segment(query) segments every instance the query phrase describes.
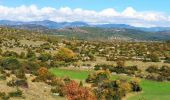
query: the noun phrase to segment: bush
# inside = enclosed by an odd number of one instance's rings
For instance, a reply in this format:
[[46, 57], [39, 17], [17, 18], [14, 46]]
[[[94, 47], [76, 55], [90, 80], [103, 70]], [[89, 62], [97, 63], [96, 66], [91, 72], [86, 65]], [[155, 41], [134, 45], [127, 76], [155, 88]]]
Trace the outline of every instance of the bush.
[[5, 92], [0, 92], [0, 96], [1, 100], [9, 100], [10, 97], [8, 96], [7, 95]]
[[41, 55], [37, 58], [43, 62], [47, 61], [51, 59], [51, 55], [47, 53], [44, 53], [40, 54]]
[[23, 62], [22, 63], [22, 68], [24, 69], [25, 73], [30, 73], [36, 75], [37, 75], [37, 71], [40, 67], [40, 64], [38, 62], [34, 61], [25, 61]]
[[18, 54], [15, 52], [11, 51], [7, 51], [3, 53], [3, 56], [8, 57], [18, 57]]
[[21, 66], [19, 61], [17, 61], [19, 60], [13, 57], [9, 57], [4, 59], [3, 59], [1, 63], [1, 66], [6, 69], [13, 70], [19, 69], [20, 67]]
[[69, 63], [65, 63], [64, 61], [51, 61], [50, 66], [53, 67], [65, 67], [69, 65]]
[[43, 49], [49, 50], [51, 47], [51, 45], [49, 43], [45, 43], [39, 46]]
[[3, 97], [7, 94], [5, 92], [0, 92], [0, 97]]
[[107, 100], [121, 100], [125, 95], [126, 97], [126, 94], [132, 90], [131, 85], [130, 83], [125, 80], [116, 80], [112, 81], [109, 80], [105, 81], [104, 81], [97, 85], [97, 88], [94, 89], [96, 95], [98, 99]]
[[27, 52], [27, 53], [26, 57], [30, 59], [35, 59], [36, 55], [35, 52], [31, 51], [33, 50], [28, 49]]
[[24, 69], [19, 68], [21, 69], [15, 71], [15, 73], [16, 77], [22, 79], [26, 79], [26, 77]]
[[54, 59], [58, 60], [59, 61], [71, 62], [76, 60], [76, 54], [71, 50], [67, 48], [60, 48], [58, 52], [54, 57]]
[[114, 67], [113, 65], [102, 64], [98, 65], [100, 64], [94, 66], [94, 70], [101, 70], [102, 69], [103, 70], [110, 69]]
[[141, 81], [137, 78], [134, 78], [130, 83], [132, 86], [132, 91], [137, 92], [143, 91], [142, 90], [142, 89], [139, 84], [140, 82]]
[[22, 91], [18, 89], [16, 91], [12, 92], [10, 92], [8, 93], [10, 97], [21, 97], [22, 95]]
[[150, 66], [146, 69], [147, 72], [152, 73], [157, 73], [159, 70], [157, 66], [152, 66], [154, 65]]
[[84, 87], [80, 87], [79, 84], [74, 81], [72, 81], [70, 82], [64, 86], [63, 91], [64, 89], [64, 93], [65, 93], [68, 100], [96, 100], [96, 98], [92, 91], [93, 90], [88, 89], [90, 88]]
[[51, 89], [51, 92], [54, 93], [58, 93], [60, 97], [61, 96], [65, 96], [65, 94], [63, 90], [63, 86], [56, 86], [56, 87]]
[[170, 63], [170, 57], [169, 57], [165, 59], [164, 63]]
[[118, 67], [124, 67], [125, 65], [125, 61], [123, 60], [117, 60], [116, 62]]
[[110, 74], [109, 70], [99, 70], [94, 73], [92, 74], [89, 74], [87, 80], [86, 78], [86, 82], [91, 83], [97, 84], [105, 80], [109, 80], [110, 76]]
[[4, 75], [0, 75], [0, 80], [6, 80], [6, 76]]
[[[38, 76], [32, 81], [39, 81], [37, 82], [42, 81], [43, 81], [49, 84], [51, 83], [51, 81], [54, 77], [54, 75], [48, 71], [48, 69], [44, 67], [40, 67], [37, 72], [38, 74]], [[50, 82], [47, 81], [51, 80], [50, 81]]]
[[26, 56], [27, 55], [23, 52], [21, 52], [19, 56], [20, 58], [24, 59]]
[[159, 56], [155, 53], [153, 53], [149, 55], [149, 59], [150, 58], [152, 62], [159, 62], [160, 61]]
[[20, 79], [22, 80], [12, 80], [8, 82], [7, 83], [8, 86], [12, 87], [17, 86], [18, 88], [18, 86], [26, 88], [28, 88], [28, 84], [26, 80]]

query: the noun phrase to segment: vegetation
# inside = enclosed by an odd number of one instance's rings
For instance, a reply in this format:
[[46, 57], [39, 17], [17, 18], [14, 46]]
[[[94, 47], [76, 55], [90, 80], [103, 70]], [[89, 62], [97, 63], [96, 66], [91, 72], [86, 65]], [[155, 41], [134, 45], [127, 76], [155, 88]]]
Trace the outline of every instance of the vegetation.
[[[15, 98], [24, 98], [33, 99], [29, 97], [35, 96], [34, 99], [37, 97], [44, 98], [60, 99], [77, 100], [119, 100], [126, 98], [131, 100], [142, 99], [152, 99], [155, 94], [158, 100], [162, 98], [166, 100], [169, 96], [168, 96], [170, 84], [169, 85], [170, 77], [170, 66], [169, 62], [170, 54], [170, 42], [146, 41], [127, 41], [127, 42], [116, 40], [118, 41], [93, 41], [79, 40], [75, 38], [68, 39], [55, 36], [46, 35], [39, 32], [14, 29], [5, 27], [1, 27], [0, 42], [0, 89], [4, 88], [0, 93], [0, 97], [4, 100]], [[89, 30], [94, 32], [93, 36], [96, 36], [97, 34], [105, 37], [105, 35], [100, 34], [101, 31], [111, 36], [113, 30], [107, 29], [109, 30], [95, 29], [86, 27], [82, 27], [85, 37]], [[129, 97], [129, 93], [134, 95]], [[29, 90], [28, 94], [25, 90]], [[73, 31], [74, 29], [68, 29]], [[127, 30], [129, 31], [133, 33], [133, 31]], [[36, 90], [30, 90], [35, 88]], [[37, 90], [38, 94], [36, 94]]]

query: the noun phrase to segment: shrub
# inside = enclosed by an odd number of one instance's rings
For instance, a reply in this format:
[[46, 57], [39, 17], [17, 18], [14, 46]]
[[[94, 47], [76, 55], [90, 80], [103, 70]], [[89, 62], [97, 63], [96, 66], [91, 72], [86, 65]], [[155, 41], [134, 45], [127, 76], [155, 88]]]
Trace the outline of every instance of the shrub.
[[4, 92], [0, 92], [0, 96], [1, 100], [9, 100], [10, 97]]
[[0, 80], [6, 80], [6, 76], [4, 75], [0, 75]]
[[51, 92], [54, 93], [59, 93], [59, 96], [65, 96], [65, 94], [63, 90], [63, 86], [56, 86], [56, 87], [51, 89]]
[[71, 50], [67, 48], [60, 48], [58, 52], [54, 57], [54, 59], [58, 60], [59, 61], [71, 62], [76, 60], [76, 54]]
[[170, 57], [166, 57], [164, 62], [166, 63], [170, 63]]
[[22, 79], [26, 79], [26, 77], [25, 72], [23, 68], [19, 68], [21, 69], [15, 71], [15, 73], [16, 77]]
[[69, 65], [69, 63], [65, 63], [64, 61], [51, 61], [50, 66], [53, 67], [65, 67]]
[[51, 47], [51, 45], [49, 43], [45, 43], [39, 46], [43, 49], [49, 50]]
[[130, 82], [129, 84], [126, 80], [117, 80], [113, 81], [107, 80], [108, 81], [104, 81], [97, 85], [97, 88], [94, 89], [96, 95], [98, 99], [107, 100], [121, 100], [122, 98], [122, 97], [126, 96], [126, 93], [130, 92], [132, 90], [131, 86]]
[[125, 60], [123, 59], [118, 59], [116, 62], [118, 67], [124, 67], [125, 65]]
[[151, 65], [153, 66], [149, 66], [146, 70], [147, 72], [152, 73], [157, 73], [159, 70], [157, 66]]
[[38, 76], [32, 81], [43, 81], [49, 84], [52, 83], [47, 81], [50, 80], [51, 81], [54, 77], [54, 75], [49, 72], [47, 68], [43, 67], [40, 67], [37, 72], [38, 74]]
[[63, 89], [65, 94], [66, 94], [68, 100], [96, 100], [96, 98], [92, 91], [88, 88], [86, 87], [79, 87], [79, 84], [74, 81], [73, 81], [69, 82], [69, 83], [65, 85]]
[[36, 75], [37, 75], [37, 71], [40, 67], [40, 64], [38, 62], [34, 61], [25, 61], [23, 62], [22, 63], [22, 68], [24, 69], [25, 73], [30, 73]]
[[8, 57], [18, 57], [18, 54], [15, 52], [11, 51], [7, 51], [3, 53], [3, 56]]
[[20, 58], [24, 59], [26, 56], [27, 55], [23, 52], [21, 52], [19, 56]]
[[149, 59], [150, 58], [152, 62], [159, 62], [160, 61], [159, 56], [155, 53], [153, 53], [149, 55]]
[[10, 97], [21, 97], [22, 95], [22, 91], [18, 89], [16, 91], [12, 92], [10, 92], [8, 93]]
[[44, 53], [40, 54], [41, 55], [37, 58], [43, 62], [47, 61], [51, 59], [51, 55], [47, 53]]
[[110, 76], [110, 74], [109, 70], [104, 71], [106, 70], [99, 70], [94, 73], [92, 74], [89, 74], [87, 80], [86, 78], [86, 82], [90, 83], [94, 83], [97, 84], [105, 80], [109, 80]]
[[8, 86], [12, 87], [17, 86], [18, 88], [18, 86], [26, 88], [28, 88], [28, 84], [26, 80], [20, 79], [22, 80], [12, 80], [8, 82], [7, 83]]
[[42, 77], [46, 76], [48, 72], [48, 69], [45, 67], [40, 67], [38, 71], [38, 75]]
[[35, 52], [31, 51], [33, 50], [28, 49], [27, 52], [27, 53], [26, 57], [30, 59], [35, 59], [36, 55]]
[[7, 94], [5, 92], [0, 92], [0, 97], [3, 97]]
[[19, 67], [21, 66], [19, 61], [17, 61], [19, 60], [13, 57], [9, 57], [4, 59], [3, 59], [1, 63], [1, 66], [6, 69], [13, 70], [21, 68]]
[[132, 91], [137, 92], [143, 91], [142, 90], [142, 89], [139, 84], [140, 82], [141, 81], [137, 78], [135, 78], [130, 82], [132, 86]]

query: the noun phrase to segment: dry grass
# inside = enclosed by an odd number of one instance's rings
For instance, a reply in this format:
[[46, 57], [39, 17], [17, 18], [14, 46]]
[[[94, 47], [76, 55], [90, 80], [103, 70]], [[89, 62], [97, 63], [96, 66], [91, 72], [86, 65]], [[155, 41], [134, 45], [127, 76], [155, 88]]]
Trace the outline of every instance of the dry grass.
[[[19, 98], [20, 97], [14, 98], [10, 98], [10, 100], [67, 100], [63, 97], [61, 97], [52, 95], [51, 90], [52, 87], [51, 86], [46, 84], [42, 82], [33, 82], [31, 81], [33, 77], [34, 76], [27, 75], [28, 80], [29, 88], [20, 88], [23, 92], [23, 97]], [[6, 85], [7, 81], [11, 79], [11, 77], [9, 78], [5, 81], [3, 80], [4, 81], [0, 81], [0, 88], [1, 92], [5, 92], [7, 93], [13, 91], [17, 90], [16, 89], [15, 87], [10, 87]]]

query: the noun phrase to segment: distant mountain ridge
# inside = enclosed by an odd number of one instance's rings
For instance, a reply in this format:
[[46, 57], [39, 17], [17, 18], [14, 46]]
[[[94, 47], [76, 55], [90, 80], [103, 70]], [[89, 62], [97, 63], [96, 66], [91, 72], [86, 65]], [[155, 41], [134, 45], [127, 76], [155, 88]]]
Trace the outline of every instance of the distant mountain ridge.
[[94, 25], [83, 22], [56, 22], [47, 20], [41, 21], [22, 22], [18, 21], [0, 20], [0, 25], [3, 26], [17, 29], [21, 29], [34, 31], [39, 32], [46, 34], [51, 34], [63, 36], [69, 38], [73, 38], [88, 40], [114, 40], [112, 39], [126, 40], [139, 41], [163, 41], [170, 40], [170, 28], [168, 27], [154, 27], [150, 28], [140, 27], [136, 27], [124, 24], [100, 24]]
[[143, 27], [137, 27], [125, 24], [97, 24], [95, 25], [86, 23], [86, 22], [77, 21], [73, 22], [56, 22], [48, 20], [38, 21], [23, 22], [19, 21], [2, 20], [1, 20], [0, 21], [0, 25], [7, 26], [11, 26], [11, 27], [13, 26], [17, 27], [15, 26], [22, 27], [24, 25], [26, 29], [26, 26], [30, 26], [27, 28], [31, 28], [29, 27], [34, 26], [40, 27], [41, 26], [45, 28], [52, 29], [66, 28], [69, 27], [93, 27], [108, 28], [119, 28], [134, 29], [144, 31], [151, 32], [166, 31], [170, 31], [170, 27], [149, 27], [151, 28]]
[[16, 25], [20, 26], [23, 25], [27, 26], [25, 25], [29, 26], [33, 25], [34, 26], [41, 26], [51, 29], [55, 29], [69, 27], [76, 27], [89, 26], [87, 23], [83, 22], [77, 22], [79, 21], [73, 22], [56, 22], [48, 20], [38, 21], [23, 22], [17, 21], [2, 20], [0, 20], [0, 25], [7, 26], [18, 26]]

